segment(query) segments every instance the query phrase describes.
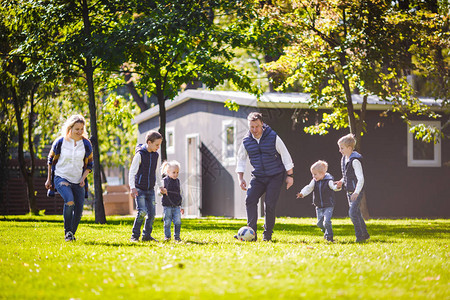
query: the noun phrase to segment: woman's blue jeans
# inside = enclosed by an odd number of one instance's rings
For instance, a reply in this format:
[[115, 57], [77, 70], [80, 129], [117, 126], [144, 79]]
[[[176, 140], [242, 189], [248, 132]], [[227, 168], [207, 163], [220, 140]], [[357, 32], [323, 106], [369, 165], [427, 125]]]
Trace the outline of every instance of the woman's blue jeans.
[[135, 199], [137, 211], [137, 213], [132, 230], [132, 237], [139, 240], [141, 228], [145, 218], [144, 228], [142, 234], [143, 238], [150, 238], [151, 236], [153, 224], [155, 217], [156, 212], [155, 211], [155, 191], [152, 189], [147, 191], [137, 188], [138, 195]]
[[164, 211], [164, 230], [165, 238], [171, 238], [171, 224], [173, 221], [174, 227], [174, 238], [179, 240], [180, 236], [181, 224], [181, 207], [179, 206], [173, 207], [165, 206], [163, 207]]
[[64, 225], [65, 235], [69, 232], [75, 233], [76, 232], [82, 216], [84, 203], [85, 189], [78, 184], [74, 184], [63, 178], [55, 175], [54, 182], [56, 189], [62, 197], [64, 201], [63, 215], [64, 217]]

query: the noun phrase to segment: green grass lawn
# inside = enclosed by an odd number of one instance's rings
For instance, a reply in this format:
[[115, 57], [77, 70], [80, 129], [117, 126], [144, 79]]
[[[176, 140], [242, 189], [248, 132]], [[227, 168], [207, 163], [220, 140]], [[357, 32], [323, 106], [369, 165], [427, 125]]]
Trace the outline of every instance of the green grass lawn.
[[[312, 218], [278, 218], [272, 242], [259, 241], [252, 243], [239, 242], [232, 237], [246, 220], [217, 218], [183, 219], [181, 235], [183, 242], [147, 242], [129, 243], [133, 217], [109, 217], [107, 225], [95, 224], [91, 216], [83, 217], [76, 236], [77, 242], [64, 242], [62, 216], [0, 216], [0, 299], [239, 299], [287, 299], [291, 298], [318, 299], [450, 299], [449, 273], [449, 251], [450, 220], [368, 220], [367, 225], [371, 238], [367, 243], [356, 243], [350, 219], [332, 219], [336, 242], [327, 244]], [[163, 240], [163, 224], [161, 219], [155, 219], [153, 237]], [[257, 224], [262, 227], [263, 219]]]

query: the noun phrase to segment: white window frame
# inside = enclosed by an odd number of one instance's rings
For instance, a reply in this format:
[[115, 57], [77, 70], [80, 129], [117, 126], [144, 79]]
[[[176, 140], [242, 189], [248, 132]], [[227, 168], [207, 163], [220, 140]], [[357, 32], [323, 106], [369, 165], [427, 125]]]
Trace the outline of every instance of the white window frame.
[[[225, 166], [234, 165], [236, 164], [237, 148], [237, 132], [236, 121], [234, 120], [223, 120], [222, 123], [222, 137], [221, 135], [222, 143], [222, 162]], [[227, 157], [227, 128], [229, 127], [233, 127], [234, 129], [233, 146], [233, 150], [234, 154], [233, 157]]]
[[[413, 143], [414, 137], [410, 130], [411, 127], [408, 124], [407, 129], [407, 161], [408, 167], [441, 167], [441, 142], [439, 138], [438, 142], [434, 145], [434, 160], [415, 160], [413, 157]], [[411, 121], [411, 125], [414, 126], [420, 124], [435, 126], [439, 129], [441, 128], [441, 121]]]
[[[175, 135], [175, 131], [174, 127], [169, 127], [167, 128], [166, 129], [166, 140], [167, 146], [166, 148], [167, 154], [174, 154], [175, 152], [175, 140], [176, 142]], [[169, 134], [172, 134], [173, 139], [173, 144], [171, 145], [168, 144], [169, 140]]]

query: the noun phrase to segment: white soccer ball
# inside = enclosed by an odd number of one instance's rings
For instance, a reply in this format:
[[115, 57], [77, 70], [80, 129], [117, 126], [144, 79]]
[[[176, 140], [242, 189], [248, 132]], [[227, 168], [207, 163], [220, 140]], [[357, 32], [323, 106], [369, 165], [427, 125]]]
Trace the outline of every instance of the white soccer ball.
[[255, 231], [250, 227], [249, 226], [245, 226], [240, 228], [237, 234], [237, 239], [241, 241], [254, 241], [256, 237]]

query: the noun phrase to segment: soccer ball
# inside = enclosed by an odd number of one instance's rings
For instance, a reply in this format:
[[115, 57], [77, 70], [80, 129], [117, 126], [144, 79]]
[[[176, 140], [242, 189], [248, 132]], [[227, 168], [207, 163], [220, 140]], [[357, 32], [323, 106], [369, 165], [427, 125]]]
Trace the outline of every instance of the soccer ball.
[[251, 227], [247, 226], [245, 226], [240, 228], [237, 234], [237, 239], [241, 241], [254, 241], [256, 237], [256, 235], [254, 231]]

